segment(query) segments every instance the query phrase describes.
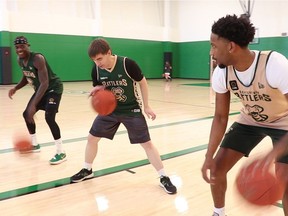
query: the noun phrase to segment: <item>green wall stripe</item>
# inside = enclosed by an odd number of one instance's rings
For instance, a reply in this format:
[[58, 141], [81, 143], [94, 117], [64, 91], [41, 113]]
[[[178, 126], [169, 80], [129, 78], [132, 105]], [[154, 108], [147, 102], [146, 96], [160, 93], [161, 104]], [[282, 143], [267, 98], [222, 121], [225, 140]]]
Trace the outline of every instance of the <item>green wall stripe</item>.
[[195, 83], [193, 84], [183, 84], [181, 85], [194, 86], [206, 87], [210, 87], [210, 83]]
[[0, 47], [9, 47], [11, 46], [11, 42], [10, 33], [7, 31], [4, 31], [0, 32]]
[[[174, 78], [210, 79], [210, 41], [186, 42], [152, 41], [148, 40], [129, 39], [117, 38], [110, 38], [106, 37], [111, 46], [113, 53], [120, 55], [126, 56], [135, 60], [141, 68], [146, 78], [160, 78], [163, 71], [163, 61], [164, 52], [172, 52], [172, 58], [173, 74]], [[80, 36], [66, 35], [48, 34], [17, 32], [0, 31], [0, 47], [6, 46], [11, 47], [12, 53], [12, 82], [17, 83], [20, 79], [22, 75], [16, 61], [16, 54], [14, 51], [13, 39], [17, 36], [22, 35], [26, 36], [31, 44], [31, 50], [43, 53], [46, 57], [51, 67], [60, 77], [64, 81], [80, 81], [91, 80], [90, 74], [93, 63], [89, 58], [87, 54], [87, 50], [90, 43], [95, 37], [89, 36]], [[265, 50], [269, 49], [277, 51], [288, 57], [288, 37], [272, 37], [270, 38], [260, 38], [258, 44], [251, 44], [249, 48], [254, 49]]]

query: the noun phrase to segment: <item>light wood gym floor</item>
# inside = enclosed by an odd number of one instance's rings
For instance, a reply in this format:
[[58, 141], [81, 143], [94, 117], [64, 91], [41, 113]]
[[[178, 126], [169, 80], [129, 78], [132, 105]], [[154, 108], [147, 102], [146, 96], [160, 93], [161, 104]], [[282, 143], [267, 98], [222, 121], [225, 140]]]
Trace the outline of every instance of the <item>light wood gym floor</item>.
[[[17, 92], [12, 101], [8, 97], [8, 91], [13, 85], [0, 85], [0, 171], [0, 215], [11, 216], [65, 216], [152, 216], [174, 216], [178, 215], [201, 216], [211, 216], [213, 209], [213, 204], [208, 184], [202, 179], [200, 171], [208, 141], [209, 133], [214, 111], [213, 97], [209, 87], [209, 80], [175, 79], [171, 82], [160, 80], [148, 80], [150, 97], [150, 105], [158, 117], [154, 121], [147, 119], [152, 140], [161, 154], [166, 171], [172, 181], [178, 188], [178, 193], [174, 195], [167, 195], [159, 185], [158, 175], [151, 165], [147, 162], [145, 152], [139, 145], [130, 145], [125, 128], [121, 126], [113, 141], [104, 139], [100, 141], [98, 154], [94, 162], [93, 170], [96, 177], [90, 180], [75, 184], [69, 184], [69, 178], [82, 168], [87, 135], [96, 114], [90, 107], [90, 100], [87, 95], [91, 88], [91, 82], [64, 82], [65, 89], [57, 117], [57, 121], [61, 127], [62, 137], [68, 160], [60, 165], [49, 165], [48, 161], [55, 153], [53, 138], [45, 121], [43, 111], [39, 111], [36, 115], [37, 130], [38, 140], [41, 146], [41, 153], [19, 154], [13, 151], [12, 137], [16, 134], [21, 134], [26, 131], [22, 113], [32, 93], [32, 89], [28, 86]], [[226, 201], [227, 216], [277, 216], [283, 215], [281, 202], [270, 207], [258, 208], [249, 205], [239, 198], [234, 187], [234, 180], [241, 163], [250, 159], [242, 159], [228, 175], [229, 182]], [[239, 113], [240, 102], [234, 97], [231, 103], [230, 125]], [[250, 155], [255, 155], [267, 150], [271, 147], [270, 140], [266, 139]]]

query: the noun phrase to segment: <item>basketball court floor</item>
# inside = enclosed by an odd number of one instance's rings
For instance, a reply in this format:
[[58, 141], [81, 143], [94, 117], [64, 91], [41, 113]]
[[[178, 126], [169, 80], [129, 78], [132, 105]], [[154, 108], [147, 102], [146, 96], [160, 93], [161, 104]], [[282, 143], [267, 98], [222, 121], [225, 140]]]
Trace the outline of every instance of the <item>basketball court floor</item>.
[[[17, 92], [12, 101], [8, 97], [8, 91], [12, 86], [0, 86], [0, 97], [1, 101], [0, 110], [0, 172], [0, 215], [11, 216], [32, 216], [36, 215], [49, 216], [67, 215], [72, 216], [130, 216], [134, 215], [145, 216], [174, 216], [178, 215], [201, 216], [211, 216], [213, 207], [209, 186], [202, 178], [200, 171], [208, 142], [210, 128], [214, 112], [213, 96], [207, 80], [175, 79], [171, 82], [156, 80], [148, 80], [149, 90], [149, 102], [157, 117], [154, 121], [147, 119], [152, 140], [158, 149], [163, 161], [167, 173], [178, 189], [178, 193], [174, 195], [168, 195], [159, 185], [158, 174], [148, 162], [144, 151], [139, 145], [130, 145], [125, 127], [121, 126], [113, 141], [102, 139], [99, 144], [99, 150], [93, 166], [95, 178], [79, 183], [70, 184], [69, 178], [82, 168], [87, 134], [94, 119], [97, 114], [91, 108], [88, 93], [91, 88], [91, 82], [64, 82], [64, 91], [57, 120], [61, 128], [64, 147], [67, 154], [67, 161], [58, 165], [50, 165], [48, 161], [55, 153], [54, 141], [44, 118], [44, 112], [40, 111], [36, 114], [38, 140], [41, 146], [41, 153], [19, 154], [13, 151], [12, 137], [26, 132], [25, 124], [22, 117], [22, 113], [32, 93], [32, 89], [28, 86]], [[270, 207], [258, 208], [249, 205], [238, 196], [234, 186], [234, 181], [241, 164], [251, 159], [243, 158], [228, 175], [229, 180], [226, 201], [227, 216], [279, 216], [283, 215], [281, 201]], [[233, 98], [231, 102], [230, 117], [229, 125], [237, 118], [241, 105], [237, 99]], [[267, 151], [272, 147], [269, 139], [264, 139], [261, 144], [252, 152], [251, 157]]]

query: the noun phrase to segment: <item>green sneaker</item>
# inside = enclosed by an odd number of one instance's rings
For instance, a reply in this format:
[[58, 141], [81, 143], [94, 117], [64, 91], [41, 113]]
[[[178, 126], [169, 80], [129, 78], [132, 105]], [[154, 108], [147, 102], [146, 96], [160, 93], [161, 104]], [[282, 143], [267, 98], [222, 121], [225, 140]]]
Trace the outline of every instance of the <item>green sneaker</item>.
[[31, 151], [34, 152], [40, 152], [40, 145], [39, 144], [35, 146], [33, 144], [32, 149]]
[[56, 165], [61, 163], [67, 160], [66, 155], [65, 153], [61, 153], [59, 154], [55, 154], [55, 156], [49, 161], [51, 165]]

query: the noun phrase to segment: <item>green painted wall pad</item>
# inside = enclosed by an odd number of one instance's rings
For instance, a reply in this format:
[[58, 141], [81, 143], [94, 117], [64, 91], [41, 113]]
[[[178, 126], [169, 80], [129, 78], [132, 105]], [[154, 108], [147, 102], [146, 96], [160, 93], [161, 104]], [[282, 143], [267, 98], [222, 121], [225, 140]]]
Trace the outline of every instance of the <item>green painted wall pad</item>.
[[[106, 38], [110, 44], [113, 53], [129, 57], [137, 62], [141, 68], [146, 78], [160, 78], [163, 71], [163, 60], [164, 52], [173, 52], [173, 58], [172, 65], [173, 67], [173, 78], [180, 78], [203, 79], [210, 79], [210, 56], [209, 58], [210, 45], [210, 41], [186, 42], [170, 42], [141, 40], [118, 38]], [[0, 47], [11, 47], [12, 53], [12, 82], [17, 83], [22, 76], [22, 74], [17, 64], [17, 57], [14, 48], [13, 41], [16, 36], [22, 35], [26, 36], [31, 44], [31, 50], [44, 54], [55, 73], [57, 73], [63, 81], [80, 81], [91, 80], [90, 74], [93, 63], [89, 58], [87, 54], [87, 50], [90, 43], [95, 37], [89, 36], [82, 36], [62, 35], [31, 33], [1, 31], [0, 34]], [[288, 37], [272, 37], [270, 38], [260, 38], [259, 43], [250, 45], [250, 49], [269, 50], [275, 50], [288, 57]]]

